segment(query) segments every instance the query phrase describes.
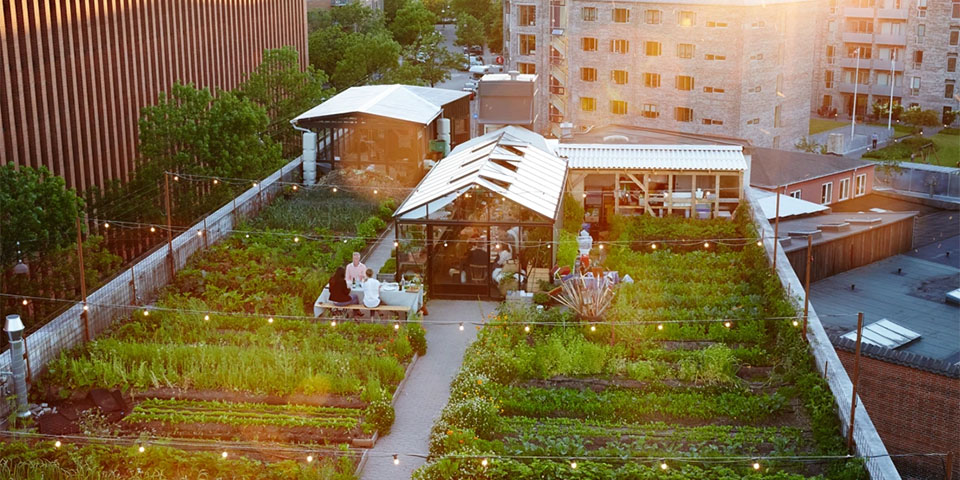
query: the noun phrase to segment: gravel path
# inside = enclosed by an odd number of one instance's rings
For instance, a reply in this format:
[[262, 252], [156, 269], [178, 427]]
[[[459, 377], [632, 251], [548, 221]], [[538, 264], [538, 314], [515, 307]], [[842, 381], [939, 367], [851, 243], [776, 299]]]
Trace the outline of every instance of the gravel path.
[[[457, 324], [451, 325], [426, 325], [427, 354], [417, 361], [395, 405], [396, 420], [389, 435], [380, 438], [374, 448], [369, 452], [367, 462], [362, 473], [362, 480], [408, 479], [414, 470], [424, 463], [426, 459], [408, 456], [404, 454], [428, 454], [429, 431], [449, 397], [449, 385], [460, 368], [466, 348], [477, 338], [477, 326], [465, 325], [464, 331], [460, 332]], [[497, 304], [492, 302], [442, 300], [429, 301], [429, 315], [424, 319], [428, 321], [454, 321], [458, 322], [483, 321], [493, 312]], [[400, 465], [393, 465], [392, 454], [399, 454]]]

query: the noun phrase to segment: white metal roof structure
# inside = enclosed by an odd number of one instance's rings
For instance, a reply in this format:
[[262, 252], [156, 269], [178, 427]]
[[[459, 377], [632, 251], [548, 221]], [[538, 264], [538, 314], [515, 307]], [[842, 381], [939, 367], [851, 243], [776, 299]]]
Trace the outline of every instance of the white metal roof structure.
[[[780, 203], [779, 210], [780, 218], [785, 218], [800, 215], [804, 215], [822, 212], [830, 209], [827, 206], [792, 197], [784, 194], [780, 194]], [[777, 194], [765, 190], [755, 189], [758, 198], [757, 202], [763, 213], [767, 219], [774, 219], [777, 213], [776, 198]]]
[[469, 95], [469, 92], [395, 84], [352, 87], [338, 94], [319, 105], [310, 109], [293, 119], [293, 123], [356, 113], [373, 115], [427, 125], [440, 115], [444, 105]]
[[641, 145], [615, 144], [572, 144], [560, 143], [556, 149], [557, 155], [568, 159], [570, 170], [693, 170], [700, 171], [745, 171], [748, 166], [740, 145]]
[[[882, 319], [863, 327], [862, 338], [862, 342], [872, 344], [891, 349], [895, 349], [921, 337], [920, 334], [900, 326], [893, 322], [887, 319]], [[857, 333], [855, 330], [842, 336], [855, 342]]]
[[432, 212], [442, 207], [475, 186], [484, 188], [551, 220], [555, 219], [566, 179], [567, 162], [546, 149], [546, 144], [541, 136], [522, 128], [509, 126], [470, 140], [460, 145], [428, 172], [413, 192], [408, 196], [397, 210], [393, 216], [410, 219], [424, 218], [428, 208]]

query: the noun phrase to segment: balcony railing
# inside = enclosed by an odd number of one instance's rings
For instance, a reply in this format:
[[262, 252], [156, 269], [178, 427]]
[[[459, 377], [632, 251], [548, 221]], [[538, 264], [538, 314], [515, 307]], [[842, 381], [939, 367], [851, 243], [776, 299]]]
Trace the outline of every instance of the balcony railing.
[[873, 42], [873, 33], [847, 32], [842, 32], [841, 37], [842, 41], [848, 43], [865, 43], [869, 44]]
[[880, 9], [878, 12], [878, 17], [882, 19], [902, 19], [904, 20], [908, 18], [908, 9]]
[[551, 85], [550, 88], [550, 93], [553, 94], [560, 95], [564, 95], [565, 93], [565, 87], [561, 85]]
[[879, 44], [887, 45], [891, 45], [906, 46], [906, 34], [876, 34], [874, 38], [874, 43]]
[[550, 65], [557, 66], [561, 66], [565, 64], [565, 58], [562, 56], [551, 56], [550, 55], [549, 60]]
[[861, 8], [859, 7], [843, 7], [843, 15], [847, 17], [851, 17], [874, 18], [874, 8], [870, 7]]

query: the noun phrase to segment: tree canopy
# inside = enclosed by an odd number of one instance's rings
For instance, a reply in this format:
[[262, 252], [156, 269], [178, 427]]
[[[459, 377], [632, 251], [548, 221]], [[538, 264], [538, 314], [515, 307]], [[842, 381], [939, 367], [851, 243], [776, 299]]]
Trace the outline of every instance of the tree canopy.
[[2, 262], [5, 267], [11, 266], [18, 260], [17, 245], [19, 240], [23, 259], [39, 253], [71, 245], [76, 239], [75, 221], [83, 207], [83, 202], [74, 189], [67, 189], [64, 178], [52, 174], [46, 167], [35, 168], [8, 163], [0, 168], [0, 245], [2, 249]]
[[423, 38], [435, 32], [434, 25], [438, 20], [436, 15], [426, 8], [426, 6], [419, 0], [409, 0], [397, 11], [396, 16], [390, 25], [390, 30], [393, 34], [394, 39], [402, 45], [412, 45], [418, 42]]

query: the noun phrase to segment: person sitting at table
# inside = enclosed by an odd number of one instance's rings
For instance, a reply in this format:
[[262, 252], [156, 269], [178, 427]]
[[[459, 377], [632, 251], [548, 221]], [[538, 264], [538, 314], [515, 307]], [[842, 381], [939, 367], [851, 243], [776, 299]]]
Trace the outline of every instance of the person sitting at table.
[[329, 283], [329, 301], [333, 304], [340, 307], [349, 305], [358, 304], [359, 300], [357, 295], [352, 293], [345, 279], [345, 267], [338, 267]]
[[352, 258], [352, 262], [347, 265], [345, 271], [345, 280], [348, 285], [358, 284], [364, 281], [364, 275], [368, 268], [364, 264], [360, 262], [360, 252], [353, 252]]
[[364, 295], [363, 302], [364, 306], [371, 309], [370, 313], [372, 319], [374, 313], [373, 309], [380, 306], [381, 302], [380, 296], [381, 282], [374, 277], [374, 273], [372, 269], [367, 269], [365, 273], [366, 278], [362, 286]]

